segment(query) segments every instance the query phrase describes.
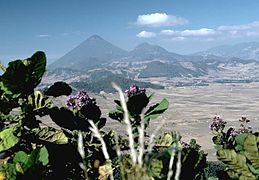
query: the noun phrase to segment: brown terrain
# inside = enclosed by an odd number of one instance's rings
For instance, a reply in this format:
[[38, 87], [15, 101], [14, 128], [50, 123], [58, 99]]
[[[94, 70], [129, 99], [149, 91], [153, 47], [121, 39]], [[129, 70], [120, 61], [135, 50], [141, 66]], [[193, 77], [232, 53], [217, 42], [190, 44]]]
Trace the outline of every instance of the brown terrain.
[[[213, 136], [209, 128], [211, 121], [215, 115], [218, 115], [228, 122], [227, 127], [232, 126], [239, 127], [239, 119], [244, 116], [251, 120], [250, 126], [252, 126], [255, 131], [259, 131], [259, 117], [258, 113], [259, 109], [259, 83], [252, 83], [248, 84], [210, 84], [209, 86], [193, 87], [173, 87], [162, 90], [152, 90], [150, 89], [146, 92], [150, 93], [155, 92], [152, 102], [154, 103], [158, 102], [164, 98], [168, 99], [170, 103], [169, 109], [159, 118], [151, 122], [148, 131], [150, 135], [162, 123], [164, 123], [158, 134], [168, 131], [177, 130], [182, 136], [182, 140], [187, 142], [194, 137], [201, 146], [203, 150], [208, 153], [208, 160], [216, 160], [214, 146], [211, 140]], [[101, 108], [104, 117], [108, 117], [107, 113], [115, 107], [113, 100], [118, 98], [118, 94], [89, 94], [97, 99], [97, 103]], [[108, 118], [106, 126], [107, 129], [113, 129], [118, 131], [121, 133], [125, 133], [124, 127], [118, 122]], [[55, 102], [61, 105], [65, 103], [65, 97], [57, 98]]]

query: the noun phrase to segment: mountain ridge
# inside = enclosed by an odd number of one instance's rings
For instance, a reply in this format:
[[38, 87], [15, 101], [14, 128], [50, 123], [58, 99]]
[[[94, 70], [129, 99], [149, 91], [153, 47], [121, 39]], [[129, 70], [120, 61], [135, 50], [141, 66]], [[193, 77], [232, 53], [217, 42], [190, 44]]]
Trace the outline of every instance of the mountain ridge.
[[247, 42], [239, 43], [232, 45], [223, 45], [210, 48], [204, 51], [199, 51], [201, 52], [194, 53], [194, 55], [199, 55], [204, 56], [209, 55], [213, 55], [225, 57], [236, 57], [242, 59], [253, 59], [259, 61], [259, 42], [255, 42]]
[[241, 43], [233, 45], [227, 45], [217, 46], [204, 51], [202, 51], [189, 55], [183, 55], [171, 52], [164, 48], [158, 45], [146, 43], [146, 42], [138, 44], [135, 48], [130, 51], [127, 51], [107, 41], [98, 35], [93, 35], [81, 43], [76, 47], [57, 60], [48, 67], [53, 68], [59, 68], [86, 69], [99, 68], [108, 63], [115, 61], [126, 61], [130, 62], [137, 61], [145, 61], [158, 60], [171, 62], [188, 61], [199, 61], [202, 59], [228, 59], [232, 57], [236, 57], [242, 59], [248, 60], [249, 59], [259, 60], [259, 42], [249, 42]]
[[[61, 58], [52, 68], [47, 71], [43, 82], [47, 85], [52, 81], [60, 80], [74, 85], [74, 87], [81, 89], [88, 89], [97, 92], [103, 90], [112, 92], [111, 82], [116, 82], [124, 88], [126, 84], [135, 83], [140, 84], [146, 87], [160, 87], [174, 86], [207, 85], [210, 83], [238, 83], [259, 82], [259, 61], [244, 59], [237, 57], [225, 57], [207, 53], [207, 54], [182, 55], [170, 52], [164, 48], [157, 45], [146, 43], [142, 43], [138, 45], [131, 51], [126, 51], [114, 45], [97, 35], [93, 35], [79, 45]], [[242, 48], [247, 47], [244, 43]], [[252, 45], [257, 45], [257, 43], [252, 43]], [[80, 57], [78, 61], [77, 56]]]

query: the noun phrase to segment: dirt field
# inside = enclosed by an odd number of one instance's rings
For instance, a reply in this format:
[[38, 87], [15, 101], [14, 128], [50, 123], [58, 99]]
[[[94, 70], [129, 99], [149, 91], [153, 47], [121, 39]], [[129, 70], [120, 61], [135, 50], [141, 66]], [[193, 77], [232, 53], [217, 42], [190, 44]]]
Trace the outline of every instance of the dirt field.
[[[165, 120], [165, 122], [160, 132], [176, 130], [180, 132], [184, 141], [188, 141], [192, 138], [195, 138], [202, 147], [203, 150], [208, 153], [209, 160], [216, 160], [215, 153], [211, 139], [213, 135], [208, 128], [212, 119], [215, 115], [219, 115], [225, 119], [228, 123], [228, 126], [240, 126], [238, 121], [243, 115], [252, 121], [250, 124], [254, 130], [259, 130], [259, 84], [213, 84], [209, 86], [197, 87], [191, 87], [171, 88], [163, 90], [148, 90], [148, 93], [155, 92], [152, 102], [157, 102], [166, 97], [170, 103], [170, 108], [166, 111], [162, 117], [151, 122], [148, 130], [150, 135], [158, 125]], [[97, 104], [102, 108], [103, 116], [107, 117], [107, 113], [115, 107], [113, 100], [118, 99], [118, 95], [110, 94], [106, 94], [102, 96], [91, 94], [93, 96], [97, 99]], [[106, 128], [118, 130], [122, 133], [125, 131], [122, 125], [116, 121], [108, 119]], [[64, 98], [60, 103], [64, 102]]]

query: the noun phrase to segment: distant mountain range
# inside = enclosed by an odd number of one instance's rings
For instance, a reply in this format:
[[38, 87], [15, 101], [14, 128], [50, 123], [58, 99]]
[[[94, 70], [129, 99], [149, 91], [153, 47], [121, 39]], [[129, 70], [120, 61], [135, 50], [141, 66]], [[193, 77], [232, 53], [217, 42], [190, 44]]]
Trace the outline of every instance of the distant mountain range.
[[206, 85], [212, 82], [228, 83], [231, 82], [251, 82], [259, 80], [259, 48], [259, 43], [245, 43], [232, 46], [223, 46], [212, 48], [208, 50], [190, 55], [182, 55], [170, 52], [160, 46], [143, 43], [137, 46], [131, 51], [126, 51], [114, 45], [95, 34], [89, 38], [78, 46], [73, 49], [58, 60], [49, 66], [49, 70], [45, 76], [42, 84], [48, 85], [51, 81], [62, 80], [71, 84], [74, 88], [85, 89], [96, 92], [103, 91], [112, 92], [111, 82], [115, 82], [124, 87], [134, 83], [140, 84], [145, 87], [157, 88], [161, 88], [165, 86], [178, 85], [182, 86], [189, 85]]
[[195, 55], [200, 55], [204, 56], [208, 55], [212, 55], [226, 57], [236, 57], [242, 59], [251, 59], [259, 61], [259, 42], [248, 42], [246, 43], [241, 43], [234, 45], [227, 45], [214, 47], [209, 49], [205, 51], [200, 51], [202, 52], [195, 53]]
[[117, 62], [115, 61], [124, 62], [148, 61], [156, 59], [173, 62], [180, 58], [183, 58], [183, 56], [178, 54], [172, 53], [159, 46], [146, 43], [143, 43], [137, 46], [133, 50], [129, 52], [118, 47], [112, 44], [105, 40], [101, 37], [97, 35], [94, 35], [89, 38], [76, 47], [52, 64], [51, 63], [50, 68], [59, 68], [84, 69], [92, 69], [97, 67], [101, 67], [105, 66], [111, 62]]

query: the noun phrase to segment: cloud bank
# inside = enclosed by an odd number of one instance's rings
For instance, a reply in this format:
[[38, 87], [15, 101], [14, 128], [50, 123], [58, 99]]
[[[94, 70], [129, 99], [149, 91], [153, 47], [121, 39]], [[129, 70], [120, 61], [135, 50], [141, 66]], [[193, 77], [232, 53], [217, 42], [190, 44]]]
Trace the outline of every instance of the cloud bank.
[[[156, 33], [154, 32], [149, 32], [149, 34], [154, 34], [158, 37], [169, 39], [177, 41], [184, 40], [191, 40], [189, 39], [201, 40], [212, 41], [218, 39], [224, 39], [248, 37], [253, 37], [259, 36], [259, 21], [255, 21], [250, 23], [245, 24], [233, 25], [229, 25], [219, 26], [215, 28], [210, 28], [206, 27], [198, 29], [187, 29], [183, 30], [163, 29]], [[156, 37], [154, 36], [150, 36], [149, 38]], [[137, 36], [140, 37], [142, 36]]]

